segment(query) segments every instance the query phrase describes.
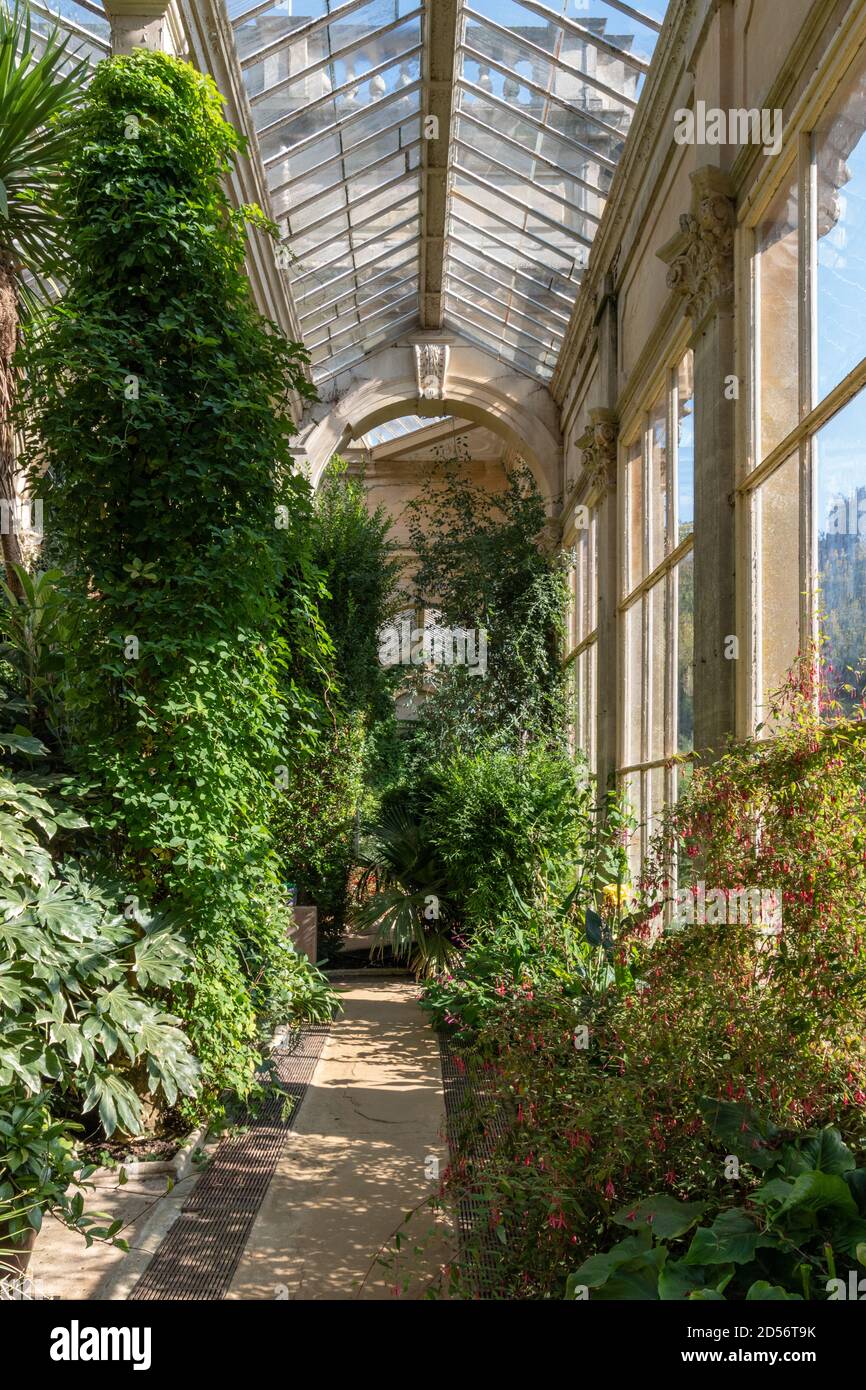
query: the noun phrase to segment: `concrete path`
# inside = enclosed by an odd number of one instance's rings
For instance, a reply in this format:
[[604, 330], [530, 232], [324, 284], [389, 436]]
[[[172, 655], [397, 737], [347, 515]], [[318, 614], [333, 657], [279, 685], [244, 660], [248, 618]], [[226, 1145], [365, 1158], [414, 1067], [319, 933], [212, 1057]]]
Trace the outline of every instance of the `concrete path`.
[[[288, 1134], [278, 1166], [254, 1225], [228, 1296], [233, 1299], [343, 1300], [393, 1298], [396, 1286], [402, 1298], [419, 1299], [448, 1256], [450, 1233], [442, 1217], [435, 1218], [423, 1204], [438, 1188], [438, 1171], [447, 1161], [444, 1141], [444, 1103], [437, 1041], [416, 1001], [417, 986], [402, 979], [378, 979], [340, 987], [344, 1011], [335, 1022], [294, 1127]], [[378, 1253], [393, 1252], [392, 1238], [407, 1212], [422, 1207], [406, 1228], [397, 1264], [385, 1269], [376, 1263]]]
[[128, 1254], [112, 1245], [99, 1242], [87, 1247], [81, 1235], [68, 1229], [55, 1219], [46, 1221], [36, 1243], [29, 1271], [30, 1277], [39, 1285], [40, 1297], [69, 1300], [96, 1300], [124, 1298], [173, 1217], [177, 1214], [198, 1179], [196, 1172], [172, 1187], [169, 1195], [169, 1176], [162, 1174], [132, 1176], [125, 1184], [120, 1184], [116, 1174], [99, 1173], [84, 1198], [87, 1214], [124, 1222], [119, 1235], [130, 1245]]

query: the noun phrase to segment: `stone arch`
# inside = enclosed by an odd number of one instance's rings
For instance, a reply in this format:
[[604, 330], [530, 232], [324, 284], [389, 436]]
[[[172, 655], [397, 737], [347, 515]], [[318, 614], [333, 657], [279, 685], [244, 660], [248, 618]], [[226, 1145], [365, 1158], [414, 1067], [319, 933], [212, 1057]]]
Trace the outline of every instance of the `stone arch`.
[[562, 487], [562, 446], [558, 407], [544, 384], [516, 372], [481, 349], [458, 340], [449, 341], [450, 355], [442, 399], [428, 400], [419, 396], [412, 342], [381, 349], [338, 378], [335, 399], [313, 405], [300, 432], [298, 456], [306, 465], [314, 488], [330, 458], [377, 425], [406, 414], [433, 417], [451, 414], [484, 425], [497, 433], [528, 463], [552, 515], [556, 512]]

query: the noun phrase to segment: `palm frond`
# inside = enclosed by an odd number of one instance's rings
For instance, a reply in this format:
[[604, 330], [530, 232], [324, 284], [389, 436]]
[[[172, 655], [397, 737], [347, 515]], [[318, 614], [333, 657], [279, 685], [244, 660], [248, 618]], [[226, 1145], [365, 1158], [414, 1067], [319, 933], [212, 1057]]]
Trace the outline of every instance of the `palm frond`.
[[64, 118], [79, 104], [87, 62], [70, 51], [71, 38], [55, 27], [46, 35], [34, 33], [28, 8], [17, 0], [12, 8], [0, 7], [0, 250], [18, 274], [25, 308], [33, 306], [34, 289], [21, 279], [25, 270], [36, 278], [37, 294], [63, 267], [65, 260], [58, 201], [61, 182], [70, 147], [70, 135]]

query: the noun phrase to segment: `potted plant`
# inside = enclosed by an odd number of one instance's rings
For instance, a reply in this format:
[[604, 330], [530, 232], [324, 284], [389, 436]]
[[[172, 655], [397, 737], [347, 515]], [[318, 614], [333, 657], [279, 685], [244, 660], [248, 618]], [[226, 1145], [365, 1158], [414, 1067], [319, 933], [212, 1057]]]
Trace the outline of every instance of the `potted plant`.
[[112, 1239], [120, 1228], [120, 1221], [101, 1228], [99, 1215], [85, 1215], [83, 1187], [94, 1170], [75, 1155], [73, 1133], [82, 1126], [52, 1117], [44, 1096], [24, 1097], [13, 1089], [0, 1092], [0, 1231], [0, 1277], [22, 1277], [27, 1271], [35, 1241], [46, 1212], [55, 1215], [67, 1225], [81, 1231], [89, 1245], [94, 1238]]

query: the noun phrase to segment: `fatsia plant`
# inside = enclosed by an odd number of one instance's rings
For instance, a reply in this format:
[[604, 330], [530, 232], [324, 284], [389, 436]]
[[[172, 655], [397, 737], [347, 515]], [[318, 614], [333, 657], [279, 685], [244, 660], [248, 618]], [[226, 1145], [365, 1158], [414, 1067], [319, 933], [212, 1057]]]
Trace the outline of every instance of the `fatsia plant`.
[[13, 518], [16, 495], [16, 458], [13, 413], [16, 391], [16, 375], [13, 360], [18, 345], [20, 318], [33, 310], [62, 269], [64, 259], [63, 236], [57, 197], [61, 174], [68, 155], [69, 140], [61, 119], [78, 101], [86, 63], [74, 61], [69, 51], [69, 37], [62, 37], [56, 28], [46, 35], [33, 31], [29, 9], [17, 1], [12, 7], [0, 6], [0, 496], [9, 506], [2, 530], [2, 544], [9, 588], [20, 594], [20, 580], [13, 567], [21, 562], [21, 550]]
[[91, 882], [76, 864], [55, 865], [49, 846], [59, 829], [81, 829], [84, 823], [73, 812], [56, 810], [34, 786], [0, 775], [0, 1096], [45, 1095], [57, 1110], [74, 1105], [85, 1113], [96, 1110], [105, 1132], [138, 1133], [142, 1127], [141, 1091], [161, 1097], [170, 1105], [196, 1091], [198, 1068], [176, 1019], [142, 997], [142, 987], [168, 987], [188, 963], [184, 942], [166, 921], [143, 921], [132, 898], [123, 912], [117, 908], [122, 892], [113, 884]]

